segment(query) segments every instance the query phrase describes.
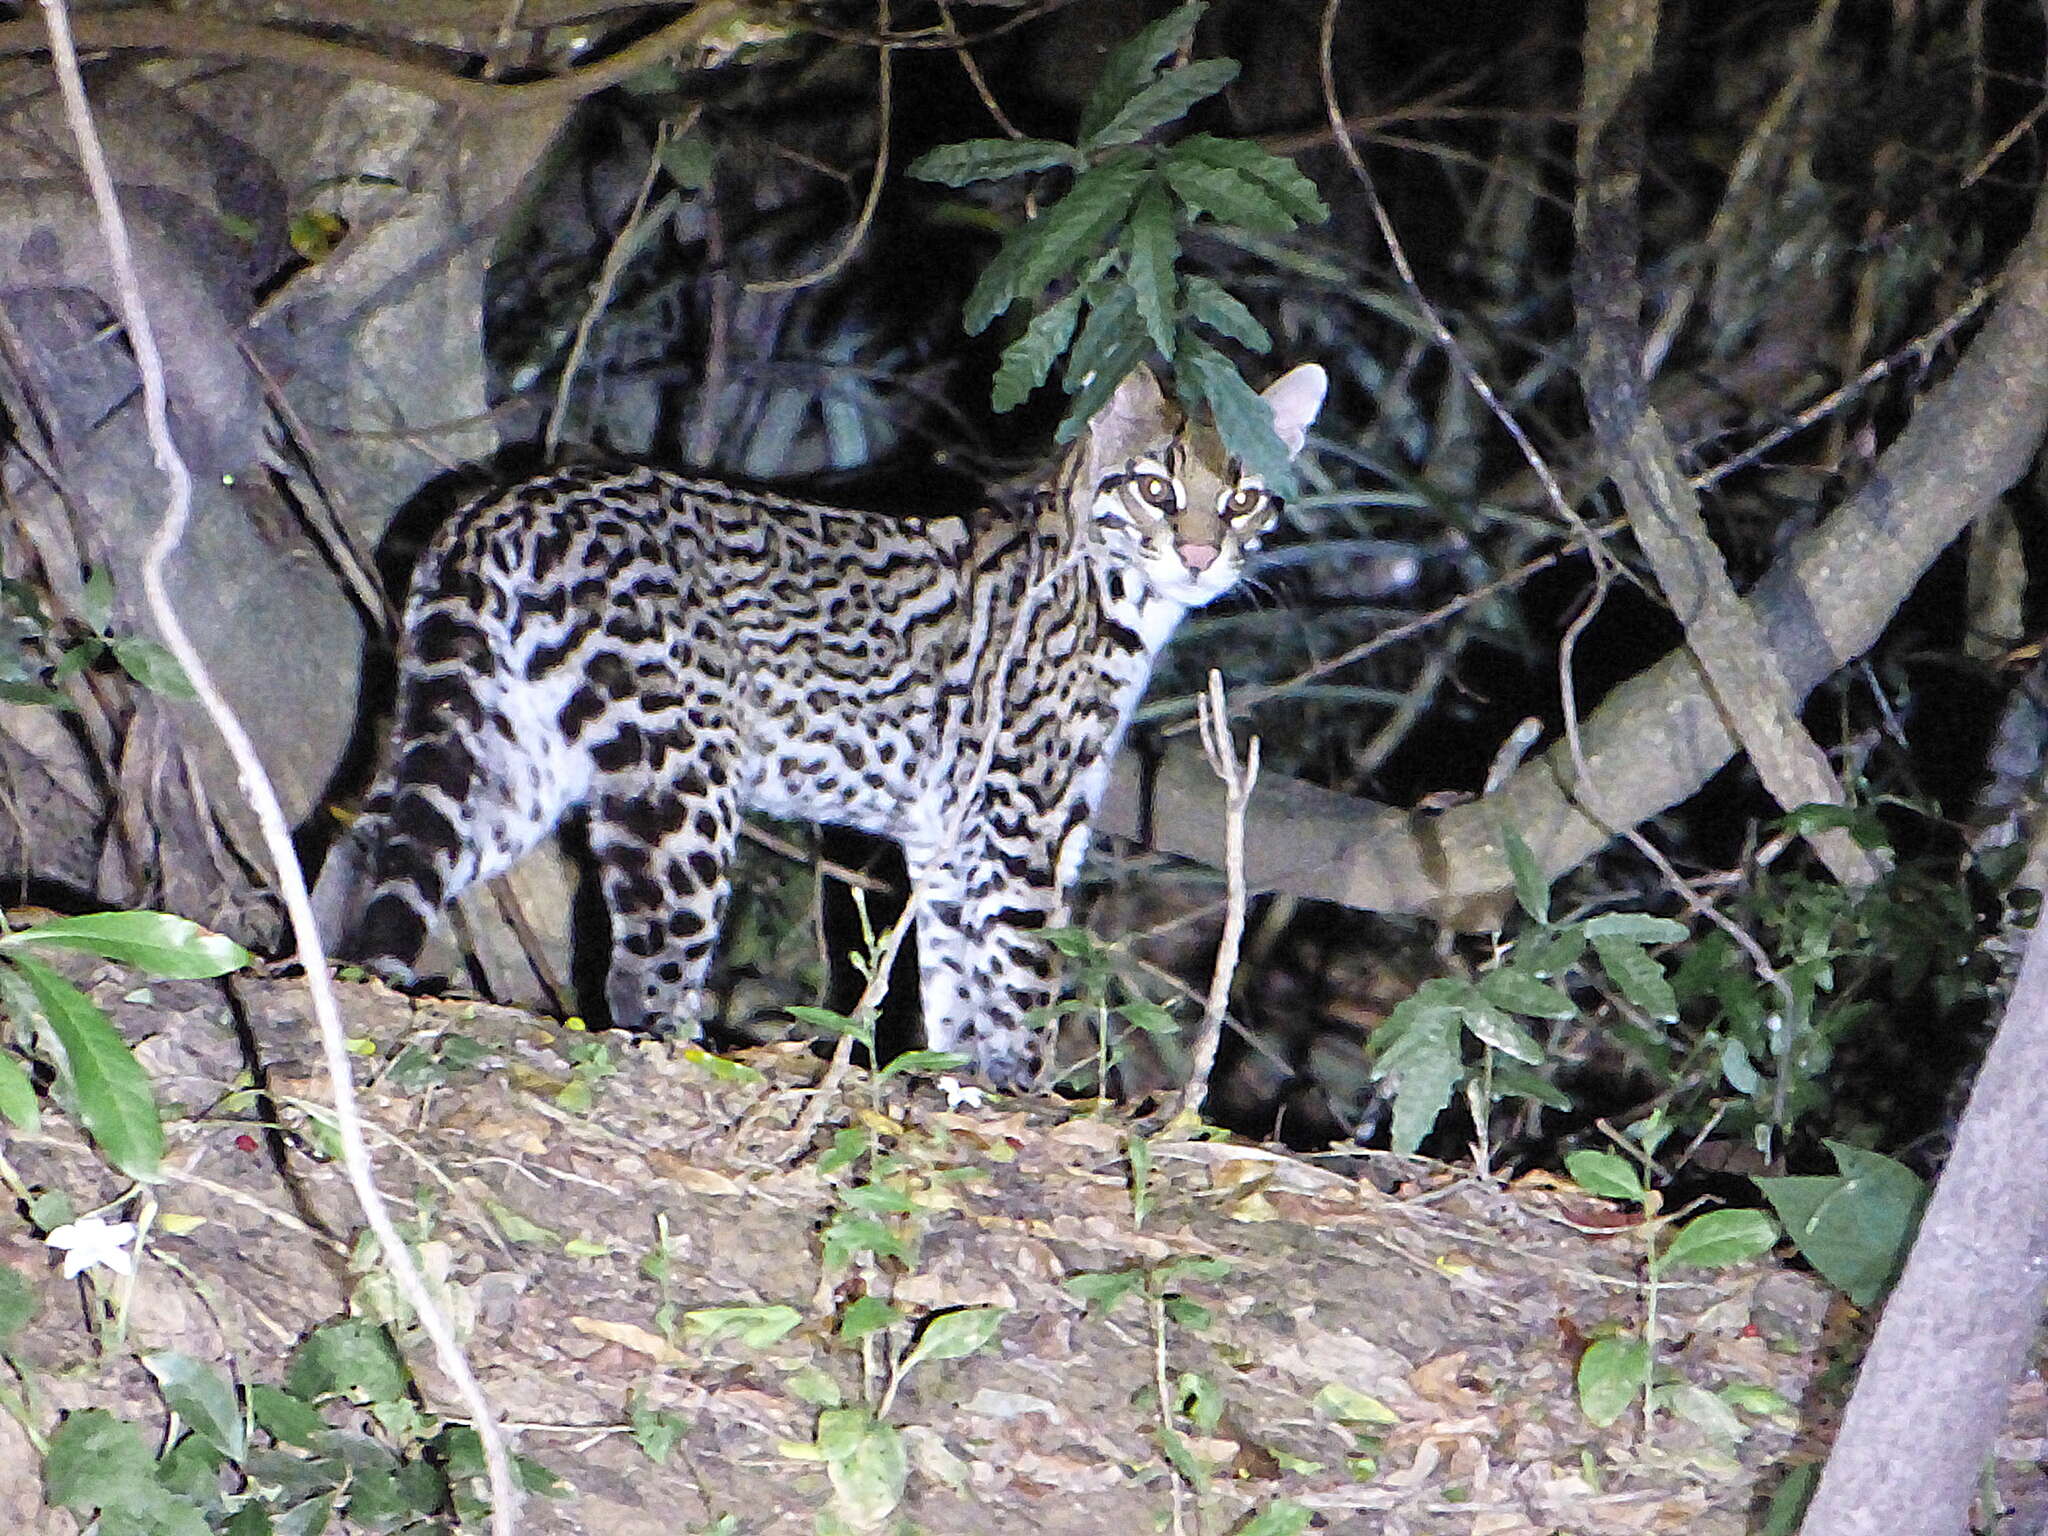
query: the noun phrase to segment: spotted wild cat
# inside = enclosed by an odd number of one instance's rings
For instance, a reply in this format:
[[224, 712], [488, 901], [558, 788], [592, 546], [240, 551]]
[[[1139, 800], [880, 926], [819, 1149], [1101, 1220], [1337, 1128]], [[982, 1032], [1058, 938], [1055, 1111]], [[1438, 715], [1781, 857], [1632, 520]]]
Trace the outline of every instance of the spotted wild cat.
[[[390, 763], [335, 867], [349, 921], [337, 951], [404, 983], [433, 922], [466, 886], [504, 871], [573, 809], [583, 807], [614, 935], [607, 998], [615, 1024], [694, 1032], [741, 815], [749, 810], [847, 825], [899, 840], [913, 880], [925, 1034], [933, 1048], [970, 1052], [991, 1084], [1028, 1087], [1042, 1056], [1029, 1013], [1052, 997], [1054, 967], [1034, 930], [1060, 923], [1114, 753], [1160, 651], [1184, 615], [1227, 591], [1280, 510], [1277, 499], [1229, 460], [1213, 428], [1185, 419], [1142, 368], [1123, 382], [1024, 511], [895, 516], [821, 506], [650, 469], [560, 469], [484, 497], [454, 516], [421, 557], [408, 601]], [[1281, 441], [1298, 453], [1326, 391], [1324, 370], [1305, 364], [1265, 391]]]

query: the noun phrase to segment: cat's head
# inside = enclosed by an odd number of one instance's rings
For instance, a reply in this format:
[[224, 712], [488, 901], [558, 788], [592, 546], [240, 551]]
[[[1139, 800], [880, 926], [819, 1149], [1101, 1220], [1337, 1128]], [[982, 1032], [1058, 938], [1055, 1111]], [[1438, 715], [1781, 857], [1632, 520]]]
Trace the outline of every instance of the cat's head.
[[[1204, 605], [1230, 588], [1282, 509], [1279, 499], [1228, 454], [1213, 426], [1189, 418], [1165, 396], [1150, 372], [1142, 366], [1129, 374], [1091, 422], [1079, 450], [1075, 515], [1086, 519], [1084, 535], [1108, 549], [1122, 566], [1136, 570], [1155, 594], [1190, 607]], [[1327, 376], [1321, 367], [1307, 363], [1290, 371], [1264, 391], [1281, 443], [1297, 455], [1326, 394]]]

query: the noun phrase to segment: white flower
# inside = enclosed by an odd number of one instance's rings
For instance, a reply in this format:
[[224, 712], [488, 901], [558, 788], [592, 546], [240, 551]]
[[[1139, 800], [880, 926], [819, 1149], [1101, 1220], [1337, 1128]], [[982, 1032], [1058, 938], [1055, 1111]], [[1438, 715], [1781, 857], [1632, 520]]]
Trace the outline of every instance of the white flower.
[[985, 1103], [985, 1091], [979, 1087], [962, 1083], [956, 1078], [942, 1075], [937, 1081], [937, 1086], [945, 1094], [949, 1109], [957, 1109], [964, 1105], [971, 1109], [982, 1109]]
[[64, 1251], [63, 1275], [70, 1278], [95, 1265], [103, 1265], [123, 1275], [133, 1274], [134, 1254], [131, 1247], [138, 1230], [133, 1222], [109, 1223], [97, 1216], [89, 1216], [78, 1221], [63, 1225], [48, 1235], [46, 1245]]

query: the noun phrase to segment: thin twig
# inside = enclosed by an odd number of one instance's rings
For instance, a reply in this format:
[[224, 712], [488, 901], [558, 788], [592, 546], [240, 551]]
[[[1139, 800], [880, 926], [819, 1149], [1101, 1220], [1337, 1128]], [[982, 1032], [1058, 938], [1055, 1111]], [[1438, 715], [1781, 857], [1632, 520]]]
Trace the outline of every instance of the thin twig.
[[1260, 740], [1253, 736], [1241, 767], [1228, 727], [1228, 705], [1220, 672], [1211, 669], [1200, 715], [1203, 745], [1210, 765], [1227, 791], [1225, 839], [1226, 901], [1224, 923], [1201, 1024], [1194, 1044], [1189, 1075], [1172, 1118], [1177, 1124], [1198, 1122], [1218, 1050], [1245, 928], [1247, 893], [1244, 869], [1246, 812], [1260, 769]]
[[164, 574], [181, 540], [191, 512], [192, 477], [170, 434], [164, 365], [142, 297], [126, 226], [86, 96], [65, 0], [40, 0], [60, 93], [107, 247], [122, 317], [141, 382], [146, 429], [156, 463], [169, 485], [165, 516], [147, 551], [141, 571], [148, 606], [166, 646], [181, 664], [199, 702], [235, 759], [241, 788], [262, 829], [304, 968], [329, 1072], [344, 1166], [367, 1223], [379, 1241], [383, 1259], [433, 1344], [436, 1358], [470, 1411], [484, 1451], [492, 1498], [491, 1528], [495, 1536], [515, 1536], [519, 1498], [502, 1432], [453, 1332], [394, 1225], [375, 1179], [354, 1094], [350, 1056], [304, 877], [273, 785], [245, 729], [220, 695], [170, 602]]
[[[878, 53], [877, 150], [866, 197], [851, 229], [837, 252], [819, 266], [794, 278], [748, 282], [748, 291], [765, 294], [803, 289], [832, 279], [851, 261], [873, 223], [885, 182], [891, 151], [893, 44], [884, 43]], [[879, 0], [878, 24], [885, 35], [889, 24], [888, 0]]]
[[555, 459], [574, 386], [595, 326], [607, 308], [628, 260], [638, 248], [641, 227], [675, 124], [665, 119], [658, 127], [642, 181], [628, 217], [611, 244], [589, 302], [580, 319], [564, 366], [543, 439], [543, 460], [552, 464]]

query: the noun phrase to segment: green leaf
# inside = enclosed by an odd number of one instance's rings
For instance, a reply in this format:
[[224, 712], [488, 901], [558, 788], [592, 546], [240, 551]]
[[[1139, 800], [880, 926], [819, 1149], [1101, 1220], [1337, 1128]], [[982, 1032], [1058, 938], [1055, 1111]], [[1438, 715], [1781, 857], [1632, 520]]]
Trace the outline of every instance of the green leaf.
[[1151, 1432], [1168, 1461], [1179, 1475], [1199, 1492], [1206, 1491], [1209, 1480], [1209, 1469], [1202, 1463], [1185, 1436], [1173, 1428], [1163, 1425], [1152, 1426]]
[[1525, 1063], [1534, 1065], [1546, 1059], [1542, 1047], [1506, 1013], [1475, 997], [1462, 1010], [1463, 1025], [1490, 1048]]
[[1190, 0], [1159, 20], [1148, 25], [1109, 54], [1079, 123], [1079, 133], [1084, 142], [1101, 130], [1152, 77], [1159, 64], [1188, 44], [1207, 5], [1200, 0]]
[[734, 1333], [747, 1348], [763, 1349], [783, 1338], [802, 1323], [802, 1314], [787, 1305], [769, 1305], [697, 1309], [683, 1314], [685, 1338], [705, 1348], [724, 1334]]
[[687, 190], [702, 191], [713, 186], [716, 168], [714, 147], [707, 139], [697, 134], [683, 134], [672, 137], [663, 145], [660, 156], [663, 168], [676, 185]]
[[1061, 354], [1066, 351], [1078, 321], [1083, 300], [1083, 290], [1077, 288], [1036, 315], [1022, 334], [1003, 351], [993, 380], [992, 405], [999, 413], [1011, 410], [1045, 382]]
[[1523, 939], [1515, 947], [1516, 959], [1532, 973], [1542, 977], [1555, 977], [1563, 974], [1575, 964], [1586, 947], [1586, 935], [1582, 924], [1574, 923], [1553, 931]]
[[81, 593], [80, 618], [87, 628], [98, 634], [104, 634], [112, 621], [112, 605], [114, 592], [110, 567], [99, 566], [92, 569]]
[[1154, 346], [1163, 354], [1172, 354], [1174, 344], [1175, 284], [1174, 265], [1179, 252], [1171, 204], [1156, 180], [1148, 185], [1132, 206], [1128, 243], [1129, 255], [1127, 273], [1138, 313]]
[[1594, 1341], [1581, 1359], [1576, 1376], [1581, 1411], [1592, 1424], [1604, 1428], [1618, 1420], [1642, 1391], [1649, 1362], [1648, 1346], [1638, 1339], [1607, 1338]]
[[861, 1253], [870, 1253], [879, 1258], [892, 1258], [907, 1265], [912, 1262], [912, 1256], [904, 1239], [882, 1222], [871, 1217], [840, 1215], [828, 1226], [823, 1236], [823, 1257], [828, 1269], [848, 1268]]
[[1615, 912], [1598, 915], [1585, 921], [1584, 928], [1589, 938], [1609, 937], [1640, 944], [1673, 943], [1685, 940], [1690, 932], [1684, 924], [1675, 920], [1638, 912]]
[[1264, 398], [1251, 388], [1222, 354], [1204, 342], [1190, 338], [1178, 358], [1182, 365], [1192, 371], [1202, 396], [1208, 402], [1226, 450], [1276, 494], [1284, 496], [1292, 492], [1294, 481], [1292, 458], [1275, 431], [1272, 408]]
[[1588, 924], [1589, 937], [1607, 975], [1630, 1002], [1654, 1018], [1667, 1022], [1675, 1021], [1679, 1012], [1676, 995], [1658, 962], [1639, 943], [1607, 934], [1593, 932]]
[[893, 1428], [877, 1421], [863, 1409], [828, 1409], [821, 1414], [817, 1443], [826, 1456], [826, 1464], [839, 1512], [858, 1529], [877, 1528], [899, 1505], [907, 1480], [907, 1458], [900, 1436]]
[[855, 1343], [867, 1335], [902, 1321], [903, 1315], [899, 1309], [881, 1298], [865, 1293], [848, 1304], [841, 1317], [839, 1335], [842, 1340]]
[[1495, 1100], [1513, 1097], [1525, 1099], [1561, 1111], [1572, 1109], [1572, 1099], [1548, 1080], [1511, 1060], [1496, 1060], [1492, 1070], [1491, 1093]]
[[1684, 1224], [1663, 1252], [1662, 1263], [1712, 1269], [1742, 1263], [1770, 1250], [1778, 1240], [1778, 1227], [1764, 1213], [1755, 1210], [1727, 1209], [1705, 1213]]
[[1592, 1149], [1582, 1149], [1567, 1154], [1565, 1160], [1568, 1173], [1581, 1188], [1595, 1195], [1637, 1203], [1644, 1199], [1647, 1192], [1634, 1165], [1618, 1154]]
[[9, 1265], [0, 1264], [0, 1353], [5, 1351], [14, 1335], [37, 1315], [40, 1309], [39, 1298], [19, 1272]]
[[1786, 1235], [1821, 1274], [1859, 1306], [1870, 1306], [1880, 1299], [1896, 1277], [1908, 1251], [1926, 1198], [1926, 1186], [1909, 1168], [1879, 1154], [1831, 1140], [1827, 1142], [1841, 1171], [1839, 1177], [1807, 1176], [1757, 1178], [1757, 1182], [1784, 1225]]
[[670, 1410], [658, 1410], [636, 1405], [630, 1417], [630, 1432], [642, 1451], [658, 1465], [663, 1465], [687, 1433], [689, 1424], [682, 1416]]
[[1033, 298], [1055, 278], [1072, 274], [1112, 228], [1119, 223], [1150, 174], [1144, 156], [1127, 150], [1078, 176], [1066, 195], [1009, 239], [987, 267], [967, 300], [962, 321], [969, 334], [977, 334], [1020, 298]]
[[1092, 151], [1136, 142], [1155, 129], [1182, 118], [1196, 104], [1220, 92], [1235, 80], [1241, 69], [1235, 60], [1221, 58], [1201, 61], [1167, 71], [1137, 91], [1104, 125], [1083, 139], [1083, 148]]
[[1504, 847], [1518, 903], [1529, 917], [1538, 924], [1547, 924], [1549, 920], [1549, 883], [1524, 838], [1511, 826], [1502, 825], [1501, 830]]
[[1231, 1536], [1299, 1536], [1309, 1528], [1313, 1515], [1311, 1510], [1290, 1500], [1282, 1499], [1251, 1516], [1233, 1532]]
[[1083, 397], [1100, 391], [1100, 399], [1086, 409], [1091, 417], [1133, 365], [1147, 338], [1137, 313], [1135, 297], [1129, 284], [1115, 280], [1088, 289], [1089, 315], [1065, 362], [1064, 381], [1078, 408]]
[[1252, 141], [1196, 133], [1173, 147], [1176, 154], [1224, 170], [1234, 171], [1261, 184], [1292, 217], [1302, 222], [1319, 224], [1327, 220], [1330, 214], [1314, 183], [1291, 160], [1273, 154]]
[[1440, 980], [1428, 982], [1395, 1008], [1376, 1038], [1373, 1078], [1390, 1083], [1395, 1103], [1391, 1145], [1397, 1153], [1414, 1153], [1450, 1100], [1464, 1069], [1460, 1046], [1462, 1009], [1452, 998], [1462, 995], [1465, 984]]
[[154, 693], [173, 700], [190, 701], [197, 698], [197, 693], [176, 657], [164, 646], [155, 641], [139, 637], [111, 637], [109, 645], [117, 662], [132, 679]]
[[59, 691], [38, 684], [10, 681], [0, 682], [0, 702], [68, 710], [77, 708], [72, 701]]
[[1160, 168], [1173, 192], [1196, 219], [1206, 214], [1224, 226], [1269, 235], [1282, 235], [1294, 230], [1297, 220], [1263, 183], [1233, 170], [1220, 168], [1188, 156], [1177, 146], [1161, 157]]
[[50, 1436], [42, 1470], [44, 1497], [49, 1504], [80, 1512], [103, 1508], [122, 1509], [147, 1496], [155, 1462], [137, 1427], [99, 1408], [72, 1412]]
[[905, 1052], [886, 1063], [876, 1075], [883, 1080], [901, 1074], [912, 1073], [935, 1075], [958, 1071], [972, 1064], [972, 1057], [959, 1052], [920, 1049]]
[[280, 1443], [306, 1449], [312, 1448], [328, 1427], [321, 1415], [308, 1403], [300, 1398], [268, 1384], [254, 1384], [246, 1388], [250, 1409], [258, 1425]]
[[1002, 1321], [1011, 1309], [1002, 1307], [961, 1308], [939, 1314], [928, 1322], [901, 1368], [904, 1373], [923, 1361], [956, 1359], [979, 1352], [992, 1342]]
[[1196, 321], [1254, 352], [1263, 353], [1271, 348], [1271, 337], [1248, 308], [1212, 279], [1198, 275], [1190, 275], [1183, 282], [1189, 312]]
[[247, 1448], [246, 1424], [232, 1382], [201, 1361], [176, 1351], [164, 1351], [142, 1356], [142, 1362], [155, 1378], [165, 1400], [205, 1442], [229, 1461], [239, 1461]]
[[1141, 1289], [1143, 1284], [1143, 1274], [1136, 1271], [1079, 1272], [1062, 1281], [1062, 1287], [1082, 1302], [1089, 1311], [1110, 1311], [1125, 1297]]
[[0, 937], [0, 953], [9, 953], [34, 944], [82, 951], [149, 971], [153, 975], [182, 979], [202, 979], [221, 975], [253, 963], [253, 956], [239, 944], [186, 919], [153, 911], [112, 911], [52, 921]]
[[60, 1093], [98, 1146], [119, 1171], [137, 1180], [154, 1180], [164, 1151], [163, 1128], [148, 1076], [136, 1062], [124, 1039], [92, 1001], [44, 964], [22, 953], [11, 957], [34, 992], [44, 1028], [40, 1033], [57, 1069]]
[[286, 1372], [286, 1390], [307, 1403], [338, 1394], [364, 1404], [397, 1402], [405, 1393], [408, 1379], [405, 1367], [385, 1329], [362, 1318], [330, 1322], [314, 1330], [295, 1350]]
[[1171, 1037], [1178, 1032], [1179, 1022], [1167, 1006], [1145, 999], [1135, 999], [1119, 1005], [1111, 1011], [1126, 1023], [1146, 1034], [1155, 1037]]
[[1518, 1014], [1551, 1020], [1567, 1020], [1577, 1017], [1578, 1008], [1566, 993], [1513, 964], [1482, 975], [1477, 984], [1479, 992], [1492, 1004]]
[[1363, 1425], [1377, 1427], [1393, 1426], [1399, 1422], [1399, 1416], [1379, 1399], [1340, 1382], [1329, 1382], [1313, 1398], [1313, 1406], [1326, 1417], [1346, 1426]]
[[10, 1052], [0, 1049], [0, 1116], [19, 1130], [34, 1131], [40, 1127], [40, 1106], [31, 1080], [21, 1064]]
[[1072, 146], [1048, 140], [983, 138], [939, 146], [919, 157], [906, 168], [909, 176], [954, 187], [1037, 172], [1059, 166], [1077, 167], [1085, 162]]

